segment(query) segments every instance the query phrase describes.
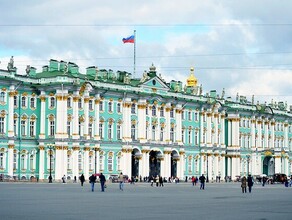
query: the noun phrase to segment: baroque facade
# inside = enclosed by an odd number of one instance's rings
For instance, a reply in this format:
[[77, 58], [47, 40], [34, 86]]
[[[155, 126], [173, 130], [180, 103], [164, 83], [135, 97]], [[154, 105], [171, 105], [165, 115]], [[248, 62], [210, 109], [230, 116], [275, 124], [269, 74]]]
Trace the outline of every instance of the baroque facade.
[[115, 73], [110, 70], [100, 70], [94, 66], [88, 67], [85, 74], [80, 74], [78, 64], [50, 59], [48, 66], [43, 66], [42, 71], [37, 72], [36, 68], [28, 66], [25, 73], [18, 74], [12, 58], [6, 70], [0, 70], [0, 173], [23, 179], [34, 177], [46, 181], [51, 173], [54, 180], [60, 180], [64, 174], [69, 178], [78, 177], [83, 173], [87, 180], [90, 174], [102, 172], [108, 176], [122, 172], [129, 176], [145, 176], [160, 175], [167, 178], [173, 176], [182, 178], [204, 174], [212, 181], [219, 177], [231, 176], [233, 180], [238, 176], [250, 174], [255, 175], [281, 173], [292, 175], [292, 113], [284, 102], [254, 103], [254, 98], [249, 102], [245, 96], [237, 96], [235, 101], [224, 95], [224, 88], [220, 95], [214, 90], [204, 93], [201, 84], [199, 86], [192, 67], [185, 85], [179, 81], [166, 82], [152, 64], [149, 70], [144, 72], [142, 78], [133, 78], [130, 73], [119, 71]]

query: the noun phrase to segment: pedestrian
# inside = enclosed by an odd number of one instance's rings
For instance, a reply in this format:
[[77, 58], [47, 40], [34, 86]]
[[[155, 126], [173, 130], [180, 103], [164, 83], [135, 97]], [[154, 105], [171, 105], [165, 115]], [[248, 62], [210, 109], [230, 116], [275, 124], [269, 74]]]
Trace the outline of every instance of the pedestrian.
[[247, 180], [247, 182], [249, 193], [251, 193], [253, 184], [253, 180], [250, 174], [249, 173]]
[[154, 178], [152, 175], [150, 178], [151, 185], [153, 188]]
[[158, 188], [159, 184], [159, 176], [157, 175], [155, 179], [156, 185]]
[[104, 173], [100, 173], [99, 180], [100, 178], [101, 190], [103, 193], [105, 190], [105, 185], [106, 179], [104, 175], [102, 174]]
[[94, 187], [96, 179], [96, 177], [93, 173], [89, 178], [89, 182], [91, 185], [91, 191], [94, 192]]
[[83, 174], [81, 174], [80, 179], [79, 177], [81, 184], [82, 187], [84, 182], [85, 182], [85, 178]]
[[262, 182], [263, 180], [262, 184], [263, 188], [265, 186], [267, 179], [266, 177], [263, 177]]
[[204, 174], [202, 174], [199, 179], [201, 184], [200, 185], [200, 190], [203, 189], [204, 191], [205, 186], [205, 182], [206, 178], [205, 178]]
[[241, 180], [241, 183], [242, 193], [246, 193], [247, 184], [247, 180], [245, 176], [243, 176]]
[[195, 177], [193, 175], [191, 181], [192, 179], [192, 184], [194, 187], [195, 183]]
[[165, 186], [163, 184], [163, 179], [161, 175], [159, 178], [159, 186], [161, 187]]
[[124, 178], [122, 171], [118, 177], [119, 184], [119, 188], [122, 192], [123, 191], [124, 179]]
[[77, 179], [75, 175], [74, 177], [74, 183], [78, 182], [77, 181]]
[[62, 183], [65, 184], [66, 182], [66, 178], [65, 174], [62, 178]]

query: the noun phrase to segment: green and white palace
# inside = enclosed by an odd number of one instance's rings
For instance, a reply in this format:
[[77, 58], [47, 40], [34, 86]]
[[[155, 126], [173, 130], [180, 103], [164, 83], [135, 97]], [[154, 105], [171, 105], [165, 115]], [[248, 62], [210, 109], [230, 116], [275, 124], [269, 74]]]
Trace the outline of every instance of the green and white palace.
[[50, 59], [49, 64], [43, 67], [41, 72], [28, 65], [25, 73], [18, 73], [12, 57], [6, 70], [0, 70], [0, 174], [9, 175], [21, 179], [37, 178], [41, 181], [48, 181], [49, 175], [57, 182], [65, 175], [69, 178], [79, 177], [83, 173], [86, 179], [93, 173], [103, 172], [107, 177], [122, 172], [129, 176], [147, 177], [154, 175], [183, 178], [191, 176], [207, 175], [210, 181], [228, 176], [233, 180], [238, 176], [250, 174], [255, 175], [282, 173], [292, 175], [292, 112], [287, 103], [271, 101], [262, 104], [238, 95], [233, 99], [225, 96], [224, 88], [219, 94], [214, 90], [205, 92], [195, 77], [193, 68], [186, 72], [186, 82], [176, 81], [166, 82], [153, 65], [138, 78], [134, 78], [129, 72], [98, 69], [95, 65], [87, 68], [85, 73], [79, 73], [79, 67], [74, 63]]

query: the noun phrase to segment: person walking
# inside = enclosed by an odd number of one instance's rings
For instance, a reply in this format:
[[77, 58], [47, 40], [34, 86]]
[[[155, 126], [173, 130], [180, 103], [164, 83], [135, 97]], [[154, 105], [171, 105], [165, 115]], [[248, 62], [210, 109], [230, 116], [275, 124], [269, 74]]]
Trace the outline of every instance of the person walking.
[[251, 176], [252, 175], [248, 175], [247, 182], [249, 193], [251, 193], [253, 184], [253, 180]]
[[91, 191], [94, 192], [94, 187], [96, 179], [96, 177], [93, 173], [89, 178], [89, 182], [91, 185]]
[[101, 191], [104, 192], [105, 190], [105, 185], [106, 179], [104, 175], [103, 174], [102, 172], [99, 177], [101, 186]]
[[194, 187], [195, 183], [195, 177], [193, 175], [191, 181], [192, 179], [192, 184]]
[[82, 187], [84, 182], [85, 182], [85, 178], [83, 174], [81, 174], [80, 179], [79, 177], [81, 184]]
[[124, 179], [124, 178], [122, 171], [118, 177], [119, 184], [119, 188], [122, 192], [123, 191]]
[[66, 178], [65, 174], [62, 178], [62, 183], [65, 184], [66, 182]]
[[159, 178], [159, 186], [161, 187], [165, 186], [163, 184], [163, 179], [161, 175]]
[[199, 179], [201, 184], [200, 185], [200, 190], [203, 189], [204, 191], [205, 186], [205, 182], [206, 178], [205, 178], [204, 174], [202, 174]]
[[245, 176], [243, 176], [241, 180], [241, 183], [242, 193], [246, 193], [247, 184], [247, 180]]
[[159, 176], [157, 175], [155, 179], [156, 185], [158, 188], [159, 184]]

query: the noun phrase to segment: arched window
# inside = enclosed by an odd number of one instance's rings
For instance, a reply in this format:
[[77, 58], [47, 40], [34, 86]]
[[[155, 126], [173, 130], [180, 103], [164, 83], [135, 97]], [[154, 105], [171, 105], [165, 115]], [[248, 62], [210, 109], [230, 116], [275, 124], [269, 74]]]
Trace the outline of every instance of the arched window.
[[89, 110], [92, 111], [93, 109], [93, 100], [89, 100]]
[[112, 124], [108, 124], [108, 139], [112, 139], [113, 138], [112, 133]]
[[35, 169], [34, 166], [34, 155], [31, 155], [30, 158], [30, 170], [34, 170]]
[[93, 169], [93, 156], [89, 156], [89, 170], [92, 171]]
[[188, 144], [191, 144], [191, 134], [192, 132], [190, 128], [188, 131]]
[[156, 132], [155, 133], [156, 128], [153, 124], [152, 129], [152, 140], [155, 140]]
[[121, 103], [117, 103], [117, 112], [120, 113], [121, 113]]
[[99, 111], [103, 111], [103, 101], [100, 101], [99, 104]]
[[152, 116], [156, 116], [156, 108], [154, 104], [152, 107]]
[[4, 134], [5, 133], [4, 130], [5, 125], [4, 121], [4, 117], [0, 117], [0, 134]]
[[160, 141], [163, 141], [164, 135], [164, 128], [162, 126], [160, 129]]
[[21, 155], [21, 169], [25, 169], [25, 155]]
[[51, 97], [50, 100], [50, 108], [54, 108], [55, 106], [55, 97]]
[[103, 171], [104, 169], [104, 156], [102, 155], [100, 155], [99, 160], [99, 165], [100, 171]]
[[21, 106], [22, 108], [26, 108], [26, 98], [24, 95], [21, 99]]
[[113, 169], [113, 158], [110, 154], [108, 157], [108, 171], [112, 171]]
[[136, 138], [136, 127], [133, 123], [133, 125], [131, 125], [131, 137], [134, 141]]
[[118, 124], [117, 127], [117, 140], [120, 140], [121, 138], [121, 125]]
[[136, 106], [134, 102], [131, 106], [131, 113], [134, 114], [136, 113]]
[[32, 109], [36, 108], [35, 103], [35, 99], [33, 96], [30, 100], [30, 108], [32, 108]]
[[0, 102], [5, 102], [5, 92], [1, 92], [0, 95]]
[[72, 101], [71, 97], [68, 97], [67, 102], [67, 108], [72, 108]]
[[160, 109], [160, 117], [164, 117], [164, 108], [162, 106]]
[[71, 168], [71, 155], [68, 154], [67, 157], [67, 169], [70, 170]]
[[174, 128], [171, 128], [170, 131], [170, 139], [173, 143], [174, 141]]
[[78, 167], [79, 171], [83, 169], [83, 156], [81, 152], [79, 152], [78, 157]]
[[113, 106], [111, 101], [109, 101], [108, 104], [108, 110], [109, 112], [113, 112]]

